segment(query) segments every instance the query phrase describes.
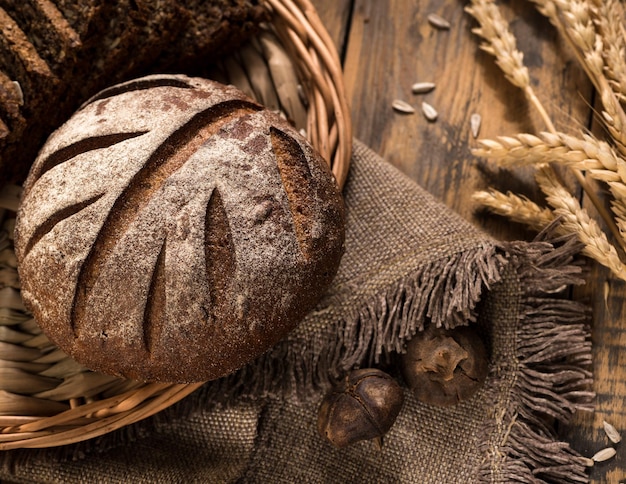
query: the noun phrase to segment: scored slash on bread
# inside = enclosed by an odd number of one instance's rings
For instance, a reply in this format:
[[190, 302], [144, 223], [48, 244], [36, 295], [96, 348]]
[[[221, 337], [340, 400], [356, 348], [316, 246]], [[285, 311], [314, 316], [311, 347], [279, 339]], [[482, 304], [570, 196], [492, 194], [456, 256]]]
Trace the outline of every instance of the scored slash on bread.
[[341, 195], [327, 164], [288, 123], [233, 88], [197, 78], [161, 75], [148, 77], [116, 86], [93, 97], [46, 142], [26, 182], [16, 228], [16, 245], [23, 296], [43, 330], [61, 348], [90, 369], [146, 381], [188, 382], [215, 379], [239, 368], [281, 340], [319, 300], [335, 275], [343, 250], [343, 207]]

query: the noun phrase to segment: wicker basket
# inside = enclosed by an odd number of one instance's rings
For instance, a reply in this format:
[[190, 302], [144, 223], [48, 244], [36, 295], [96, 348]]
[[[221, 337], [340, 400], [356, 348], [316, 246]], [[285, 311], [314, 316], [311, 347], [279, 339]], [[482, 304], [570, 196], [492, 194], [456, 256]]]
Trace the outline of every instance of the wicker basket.
[[[12, 232], [19, 191], [18, 187], [5, 187], [0, 196], [4, 225], [0, 237], [0, 450], [23, 448], [43, 448], [63, 445], [94, 438], [151, 416], [179, 401], [203, 384], [181, 384], [143, 383], [125, 380], [89, 371], [68, 357], [50, 343], [23, 306], [19, 292], [15, 258], [12, 247]], [[272, 20], [258, 37], [222, 65], [215, 75], [247, 91], [269, 107], [279, 109], [299, 127], [304, 129], [309, 140], [329, 163], [340, 186], [345, 182], [350, 160], [352, 135], [348, 107], [345, 99], [340, 62], [333, 43], [309, 0], [265, 0], [264, 5], [270, 11]]]

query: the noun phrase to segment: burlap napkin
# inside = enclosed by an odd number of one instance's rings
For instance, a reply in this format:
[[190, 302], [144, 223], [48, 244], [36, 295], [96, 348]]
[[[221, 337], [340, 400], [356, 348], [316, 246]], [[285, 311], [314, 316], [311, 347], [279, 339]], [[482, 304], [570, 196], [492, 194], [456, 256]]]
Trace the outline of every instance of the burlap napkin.
[[[554, 422], [567, 421], [578, 408], [587, 406], [592, 396], [589, 391], [591, 350], [586, 308], [562, 296], [569, 285], [580, 282], [580, 268], [571, 262], [576, 248], [573, 241], [497, 242], [454, 213], [357, 141], [345, 194], [347, 213], [346, 253], [329, 294], [289, 337], [260, 359], [229, 378], [206, 384], [196, 393], [156, 417], [89, 442], [55, 449], [14, 451], [3, 454], [1, 478], [22, 482], [135, 482], [348, 483], [355, 482], [432, 483], [505, 482], [586, 482], [584, 461], [554, 434]], [[404, 342], [427, 323], [451, 327], [461, 324], [477, 324], [488, 342], [491, 370], [484, 388], [472, 398], [454, 407], [442, 408], [420, 403], [407, 391], [405, 404], [381, 449], [367, 441], [342, 450], [332, 448], [316, 434], [316, 408], [334, 378], [355, 367], [379, 366], [394, 374], [394, 355], [403, 349]]]

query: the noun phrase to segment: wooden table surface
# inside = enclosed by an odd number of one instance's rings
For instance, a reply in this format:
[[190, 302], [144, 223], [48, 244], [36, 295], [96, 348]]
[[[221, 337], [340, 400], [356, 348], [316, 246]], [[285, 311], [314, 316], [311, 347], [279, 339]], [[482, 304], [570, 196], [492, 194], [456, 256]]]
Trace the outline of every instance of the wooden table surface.
[[[491, 57], [478, 49], [479, 40], [471, 31], [476, 22], [463, 10], [466, 2], [458, 0], [312, 0], [331, 35], [344, 62], [345, 82], [356, 136], [458, 213], [500, 239], [532, 239], [533, 233], [504, 219], [481, 213], [471, 199], [472, 192], [491, 185], [524, 193], [532, 197], [537, 193], [529, 173], [505, 172], [473, 156], [470, 149], [477, 144], [470, 131], [470, 115], [475, 112], [483, 116], [479, 137], [488, 138], [525, 132], [536, 133], [546, 129], [520, 93], [506, 81]], [[592, 334], [594, 365], [595, 412], [579, 413], [571, 424], [559, 429], [561, 437], [583, 455], [590, 456], [609, 443], [601, 427], [604, 419], [626, 434], [626, 351], [626, 327], [623, 308], [626, 286], [595, 264], [590, 264], [586, 285], [576, 289], [573, 298], [589, 303], [593, 316]], [[546, 20], [534, 10], [531, 2], [499, 1], [522, 50], [535, 89], [559, 130], [577, 135], [581, 129], [593, 129], [593, 101], [591, 85], [569, 51]], [[626, 480], [626, 451], [618, 447], [617, 456], [609, 462], [598, 464], [591, 470], [592, 483], [616, 483]], [[419, 108], [415, 115], [400, 115], [390, 108], [394, 99], [402, 99]], [[419, 96], [411, 94], [411, 85], [419, 80], [436, 82], [435, 91]], [[438, 13], [452, 24], [451, 30], [436, 30], [426, 21], [429, 13]], [[433, 123], [429, 122], [418, 112], [422, 99], [437, 108], [440, 117]]]

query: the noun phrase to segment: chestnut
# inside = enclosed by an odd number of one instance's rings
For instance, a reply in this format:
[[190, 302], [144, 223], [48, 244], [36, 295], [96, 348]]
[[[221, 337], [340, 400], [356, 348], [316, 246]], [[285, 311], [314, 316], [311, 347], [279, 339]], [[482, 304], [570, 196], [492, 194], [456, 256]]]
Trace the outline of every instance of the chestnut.
[[387, 433], [392, 426], [401, 409], [404, 399], [403, 389], [389, 374], [377, 369], [358, 369], [351, 372], [323, 398], [318, 413], [318, 430], [321, 436], [336, 447], [342, 448], [363, 440], [378, 439], [379, 443], [383, 435]]

